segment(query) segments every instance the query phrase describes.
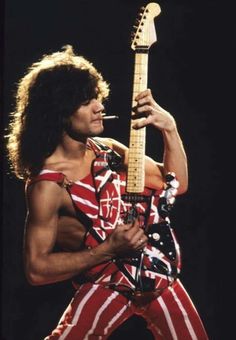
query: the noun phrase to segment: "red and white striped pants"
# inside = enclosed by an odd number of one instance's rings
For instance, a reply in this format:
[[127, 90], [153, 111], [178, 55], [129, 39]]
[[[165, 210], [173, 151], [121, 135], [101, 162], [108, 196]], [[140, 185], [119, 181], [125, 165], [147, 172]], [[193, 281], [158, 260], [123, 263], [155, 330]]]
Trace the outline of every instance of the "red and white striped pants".
[[87, 283], [82, 285], [77, 291], [74, 297], [68, 307], [65, 311], [56, 329], [44, 340], [103, 340], [108, 338], [114, 330], [130, 317], [135, 314], [142, 316], [147, 322], [148, 327], [155, 339], [174, 340], [204, 340], [209, 339], [207, 335], [200, 318], [193, 304], [179, 280], [177, 280], [172, 286], [168, 288], [157, 298], [144, 307], [141, 308], [136, 306], [129, 300], [118, 292], [104, 287], [97, 284]]

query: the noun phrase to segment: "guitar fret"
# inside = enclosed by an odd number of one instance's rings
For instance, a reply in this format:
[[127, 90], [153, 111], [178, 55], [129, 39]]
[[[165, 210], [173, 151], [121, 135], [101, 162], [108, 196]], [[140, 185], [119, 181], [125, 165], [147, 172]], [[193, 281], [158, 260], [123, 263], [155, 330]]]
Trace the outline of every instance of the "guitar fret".
[[[145, 174], [144, 170], [145, 162], [145, 149], [146, 129], [145, 127], [139, 130], [135, 130], [131, 127], [139, 120], [135, 120], [135, 122], [131, 120], [130, 131], [129, 156], [128, 164], [127, 179], [127, 191], [132, 193], [139, 193], [143, 192], [144, 188], [144, 182]], [[133, 80], [133, 89], [132, 106], [138, 105], [134, 99], [139, 93], [147, 88], [147, 75], [148, 53], [136, 53], [135, 56], [134, 79]]]
[[132, 154], [135, 158], [136, 156], [137, 155], [142, 155], [143, 153], [143, 149], [139, 148], [129, 151], [129, 155], [132, 156]]

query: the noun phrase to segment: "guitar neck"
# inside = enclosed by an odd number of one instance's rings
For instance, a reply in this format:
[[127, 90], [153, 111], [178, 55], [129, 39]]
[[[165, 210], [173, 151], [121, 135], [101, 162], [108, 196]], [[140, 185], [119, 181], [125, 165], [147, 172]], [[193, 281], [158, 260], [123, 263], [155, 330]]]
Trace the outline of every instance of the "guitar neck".
[[[129, 151], [128, 167], [127, 176], [127, 185], [126, 189], [128, 193], [139, 193], [143, 192], [145, 183], [145, 157], [146, 135], [146, 129], [145, 127], [138, 130], [133, 129], [134, 120], [133, 122], [131, 118], [130, 130]], [[146, 50], [145, 52], [141, 52], [135, 53], [134, 77], [133, 84], [133, 88], [132, 107], [136, 106], [137, 102], [133, 99], [137, 96], [136, 95], [147, 88], [148, 64], [148, 54]], [[144, 119], [143, 117], [138, 120]]]

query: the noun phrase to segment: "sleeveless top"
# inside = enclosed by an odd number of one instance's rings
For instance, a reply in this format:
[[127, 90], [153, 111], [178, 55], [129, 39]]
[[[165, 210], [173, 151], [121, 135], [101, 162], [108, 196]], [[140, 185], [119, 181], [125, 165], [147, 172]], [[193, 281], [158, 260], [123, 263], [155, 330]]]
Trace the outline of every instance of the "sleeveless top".
[[[145, 232], [148, 237], [148, 243], [143, 252], [138, 252], [130, 257], [118, 257], [104, 263], [94, 266], [75, 279], [80, 283], [89, 281], [111, 287], [120, 291], [129, 291], [140, 290], [146, 292], [164, 289], [175, 280], [180, 271], [181, 265], [179, 246], [169, 219], [169, 214], [177, 194], [178, 182], [175, 178], [174, 174], [170, 173], [166, 177], [167, 189], [155, 190], [146, 188], [135, 205], [140, 221], [140, 227], [145, 228]], [[80, 180], [70, 182], [62, 172], [44, 169], [35, 177], [30, 179], [27, 185], [43, 180], [55, 181], [60, 185], [65, 186], [71, 198], [77, 213], [77, 217], [87, 229], [84, 246], [89, 249], [95, 247], [106, 239], [113, 231], [117, 224], [123, 224], [126, 219], [128, 213], [134, 205], [126, 192], [126, 174], [120, 170], [121, 157], [110, 148], [94, 139], [90, 138], [87, 143], [93, 150], [96, 156], [92, 164], [90, 173]]]

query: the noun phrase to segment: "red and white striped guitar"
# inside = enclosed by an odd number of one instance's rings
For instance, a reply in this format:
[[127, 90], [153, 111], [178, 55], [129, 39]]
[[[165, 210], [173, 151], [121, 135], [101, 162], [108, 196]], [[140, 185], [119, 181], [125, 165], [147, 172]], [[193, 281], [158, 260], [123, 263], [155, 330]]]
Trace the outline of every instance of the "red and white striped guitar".
[[[148, 238], [148, 244], [142, 251], [133, 253], [129, 256], [123, 255], [94, 267], [86, 273], [86, 278], [95, 282], [104, 284], [129, 295], [145, 297], [151, 293], [161, 293], [176, 277], [180, 268], [180, 260], [179, 247], [169, 221], [169, 214], [177, 189], [177, 182], [172, 174], [167, 175], [165, 183], [165, 189], [156, 189], [145, 186], [145, 159], [146, 127], [136, 130], [132, 128], [133, 122], [131, 118], [128, 167], [127, 172], [115, 170], [110, 161], [113, 156], [113, 150], [102, 144], [92, 168], [93, 176], [91, 180], [95, 187], [94, 204], [87, 205], [87, 212], [93, 219], [86, 237], [85, 245], [91, 248], [104, 241], [109, 233], [113, 232], [118, 223], [132, 223], [138, 215], [140, 229], [142, 227]], [[149, 3], [140, 15], [140, 20], [132, 44], [132, 48], [135, 53], [134, 79], [133, 88], [133, 107], [135, 103], [134, 99], [139, 92], [147, 89], [148, 59], [149, 47], [156, 41], [154, 19], [160, 12], [160, 6], [155, 3]], [[99, 214], [92, 210], [99, 200]], [[77, 206], [82, 203], [76, 202]]]
[[[131, 118], [130, 130], [129, 153], [126, 190], [126, 194], [122, 195], [123, 200], [130, 203], [130, 207], [125, 218], [125, 222], [130, 224], [138, 215], [141, 222], [140, 227], [143, 227], [148, 238], [148, 244], [145, 250], [140, 254], [133, 261], [137, 268], [135, 277], [136, 285], [136, 292], [140, 292], [155, 291], [161, 280], [162, 275], [170, 281], [175, 278], [180, 268], [180, 259], [179, 248], [169, 221], [169, 213], [173, 203], [178, 184], [174, 177], [170, 174], [166, 176], [166, 189], [158, 191], [145, 187], [145, 156], [146, 134], [146, 127], [139, 129], [133, 129], [133, 122]], [[135, 53], [133, 87], [132, 108], [136, 105], [134, 99], [138, 93], [147, 89], [148, 79], [148, 55], [150, 47], [157, 40], [154, 20], [161, 12], [160, 6], [156, 3], [149, 3], [142, 11], [139, 15], [139, 22], [135, 32], [131, 47]]]

